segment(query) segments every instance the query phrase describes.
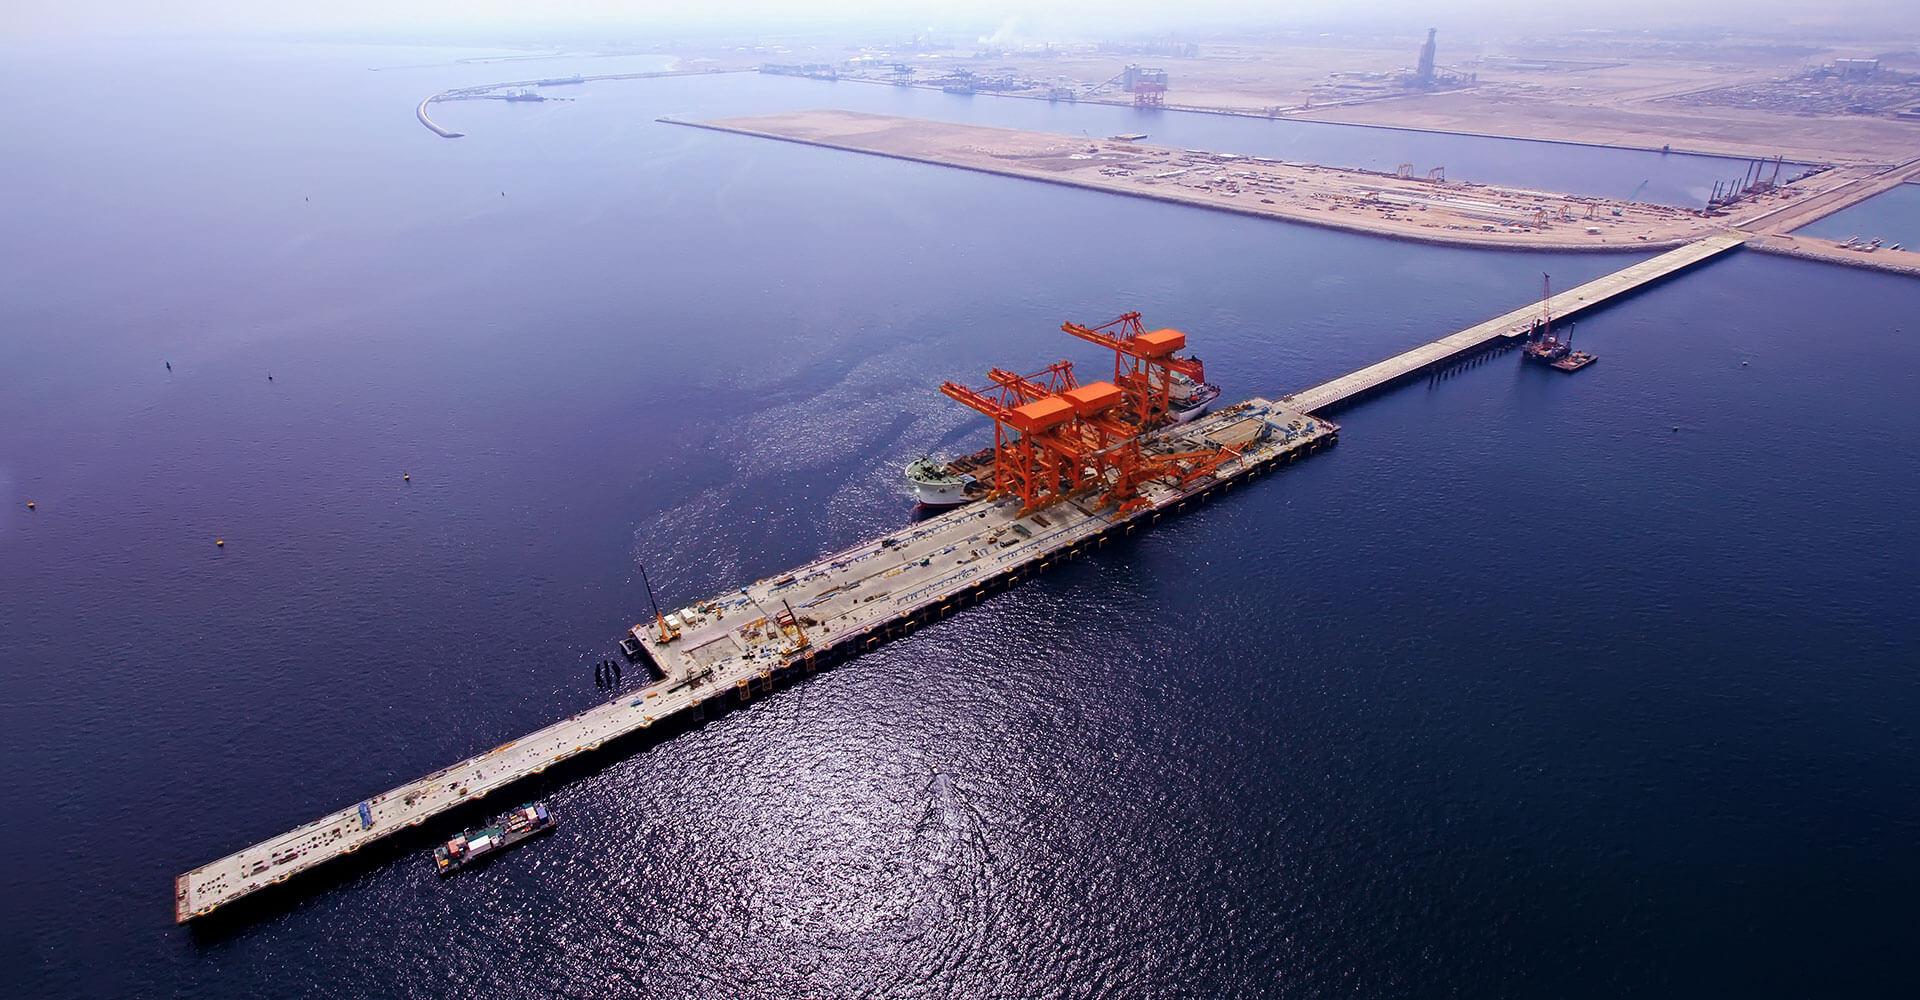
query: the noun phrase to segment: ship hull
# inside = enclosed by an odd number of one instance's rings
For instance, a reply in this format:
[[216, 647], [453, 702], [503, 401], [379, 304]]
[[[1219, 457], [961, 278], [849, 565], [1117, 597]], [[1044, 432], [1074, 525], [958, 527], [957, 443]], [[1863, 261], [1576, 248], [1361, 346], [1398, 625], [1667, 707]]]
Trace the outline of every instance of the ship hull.
[[914, 497], [920, 504], [931, 507], [955, 506], [967, 502], [969, 498], [964, 483], [944, 484], [938, 485], [914, 482], [912, 488]]
[[973, 481], [972, 477], [958, 475], [951, 471], [949, 464], [925, 457], [908, 464], [903, 471], [903, 477], [916, 500], [922, 505], [930, 507], [945, 507], [959, 505], [972, 499], [969, 488]]
[[1220, 397], [1222, 390], [1216, 385], [1210, 383], [1197, 387], [1189, 397], [1183, 401], [1184, 405], [1169, 409], [1168, 420], [1177, 425], [1189, 423], [1210, 411], [1212, 403]]

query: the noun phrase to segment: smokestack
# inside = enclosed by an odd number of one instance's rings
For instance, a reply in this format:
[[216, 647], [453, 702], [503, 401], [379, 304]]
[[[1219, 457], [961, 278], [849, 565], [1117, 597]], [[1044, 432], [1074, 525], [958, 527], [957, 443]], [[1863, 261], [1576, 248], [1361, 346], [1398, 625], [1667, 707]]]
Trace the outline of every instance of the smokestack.
[[1435, 73], [1436, 39], [1437, 29], [1430, 27], [1427, 39], [1420, 51], [1416, 75], [1418, 83], [1421, 87], [1431, 87], [1434, 81]]

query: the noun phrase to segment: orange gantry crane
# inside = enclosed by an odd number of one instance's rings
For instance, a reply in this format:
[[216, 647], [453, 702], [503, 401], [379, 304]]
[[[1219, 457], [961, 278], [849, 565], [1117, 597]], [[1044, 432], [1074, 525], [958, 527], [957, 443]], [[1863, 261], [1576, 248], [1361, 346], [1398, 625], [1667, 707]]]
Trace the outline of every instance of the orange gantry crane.
[[1028, 376], [997, 368], [988, 372], [989, 387], [976, 389], [950, 381], [941, 386], [942, 393], [988, 417], [994, 424], [994, 464], [992, 496], [1017, 496], [1024, 511], [1036, 510], [1083, 492], [1102, 490], [1101, 503], [1114, 505], [1118, 517], [1149, 503], [1140, 490], [1154, 480], [1167, 480], [1183, 487], [1211, 473], [1235, 454], [1224, 447], [1149, 455], [1143, 447], [1142, 435], [1166, 421], [1172, 371], [1204, 382], [1199, 361], [1171, 356], [1185, 344], [1184, 334], [1169, 330], [1144, 332], [1136, 312], [1093, 329], [1068, 322], [1062, 329], [1116, 350], [1116, 381], [1079, 384], [1067, 360]]
[[1133, 408], [1133, 418], [1143, 430], [1159, 426], [1167, 422], [1172, 392], [1173, 377], [1176, 373], [1204, 386], [1206, 381], [1203, 363], [1196, 358], [1179, 358], [1174, 353], [1186, 347], [1186, 334], [1174, 329], [1145, 330], [1139, 312], [1130, 312], [1094, 328], [1067, 321], [1061, 326], [1064, 332], [1112, 350], [1115, 356], [1113, 382], [1125, 392]]
[[987, 416], [994, 424], [994, 494], [1019, 496], [1026, 511], [1046, 506], [1089, 484], [1091, 473], [1084, 441], [1072, 425], [1077, 415], [1073, 399], [1094, 396], [1076, 385], [1069, 362], [1062, 361], [1030, 377], [995, 368], [989, 373], [990, 387], [978, 390], [955, 382], [942, 383], [942, 393]]

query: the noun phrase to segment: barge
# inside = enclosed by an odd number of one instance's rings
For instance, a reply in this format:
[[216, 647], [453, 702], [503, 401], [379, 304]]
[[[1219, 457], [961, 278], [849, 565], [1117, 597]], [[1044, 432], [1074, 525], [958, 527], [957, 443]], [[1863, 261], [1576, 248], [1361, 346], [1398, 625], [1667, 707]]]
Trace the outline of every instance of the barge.
[[466, 831], [433, 849], [437, 875], [447, 877], [497, 856], [526, 841], [553, 831], [557, 826], [557, 819], [543, 802], [525, 804], [502, 816], [486, 827]]

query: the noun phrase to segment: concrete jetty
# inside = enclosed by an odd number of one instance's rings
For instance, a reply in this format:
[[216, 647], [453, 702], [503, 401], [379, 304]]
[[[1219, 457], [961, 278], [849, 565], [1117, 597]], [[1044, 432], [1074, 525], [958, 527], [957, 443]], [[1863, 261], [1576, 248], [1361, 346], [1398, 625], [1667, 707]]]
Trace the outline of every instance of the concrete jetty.
[[667, 618], [674, 630], [664, 641], [654, 621], [634, 625], [630, 633], [659, 672], [652, 684], [203, 865], [175, 878], [174, 919], [183, 924], [455, 808], [683, 713], [745, 702], [783, 680], [830, 666], [973, 604], [1056, 564], [1142, 530], [1190, 506], [1336, 443], [1338, 427], [1283, 403], [1254, 399], [1155, 434], [1144, 446], [1150, 455], [1226, 447], [1235, 454], [1211, 476], [1184, 487], [1157, 481], [1142, 488], [1149, 505], [1122, 516], [1088, 498], [1071, 499], [1031, 512], [1022, 512], [1017, 498], [972, 503], [794, 569], [674, 611]]
[[1920, 157], [1897, 164], [1878, 168], [1843, 168], [1832, 185], [1807, 197], [1792, 201], [1766, 212], [1740, 220], [1741, 230], [1756, 234], [1787, 234], [1843, 209], [1881, 194], [1901, 184], [1920, 180]]
[[[1326, 411], [1386, 388], [1416, 374], [1442, 366], [1501, 341], [1519, 342], [1541, 314], [1541, 304], [1534, 303], [1303, 391], [1284, 397], [1283, 401], [1307, 412]], [[1743, 246], [1745, 239], [1737, 235], [1715, 235], [1637, 263], [1549, 298], [1548, 305], [1555, 319], [1569, 319]]]
[[[1339, 428], [1318, 414], [1500, 341], [1522, 339], [1541, 307], [1532, 304], [1278, 401], [1255, 398], [1194, 421], [1157, 432], [1145, 446], [1151, 454], [1226, 447], [1236, 455], [1210, 476], [1184, 487], [1162, 480], [1142, 489], [1148, 505], [1122, 516], [1083, 497], [1024, 513], [1015, 499], [975, 502], [729, 592], [696, 602], [630, 628], [626, 645], [652, 664], [658, 676], [646, 686], [413, 781], [354, 803], [176, 877], [174, 918], [188, 922], [392, 835], [676, 716], [702, 717], [720, 707], [748, 701], [782, 681], [831, 666], [981, 601], [1059, 563], [1147, 528], [1193, 505], [1338, 442]], [[1744, 243], [1740, 236], [1720, 234], [1646, 260], [1552, 297], [1555, 317], [1572, 317], [1731, 251]]]
[[[1049, 568], [1147, 528], [1191, 506], [1337, 443], [1340, 429], [1321, 414], [1490, 346], [1522, 340], [1541, 308], [1533, 303], [1279, 400], [1253, 399], [1159, 434], [1147, 446], [1164, 453], [1226, 447], [1236, 455], [1210, 476], [1184, 487], [1164, 482], [1146, 485], [1147, 506], [1122, 516], [1087, 499], [1070, 499], [1034, 512], [1022, 512], [1014, 499], [976, 502], [670, 613], [664, 633], [655, 621], [632, 626], [627, 640], [659, 673], [650, 684], [181, 874], [175, 879], [174, 918], [183, 924], [469, 803], [480, 801], [566, 761], [672, 719], [702, 717], [719, 707], [746, 702], [784, 680], [827, 667], [921, 628]], [[1550, 298], [1553, 316], [1567, 320], [1758, 240], [1783, 238], [1780, 232], [1920, 174], [1920, 160], [1868, 178], [1844, 178], [1793, 203], [1749, 218], [1757, 232], [1713, 233]], [[434, 123], [426, 110], [432, 101], [516, 84], [496, 84], [430, 95], [415, 108], [422, 124], [448, 139], [461, 136]], [[528, 85], [689, 75], [662, 71], [524, 82]], [[678, 122], [751, 134], [738, 127]]]

